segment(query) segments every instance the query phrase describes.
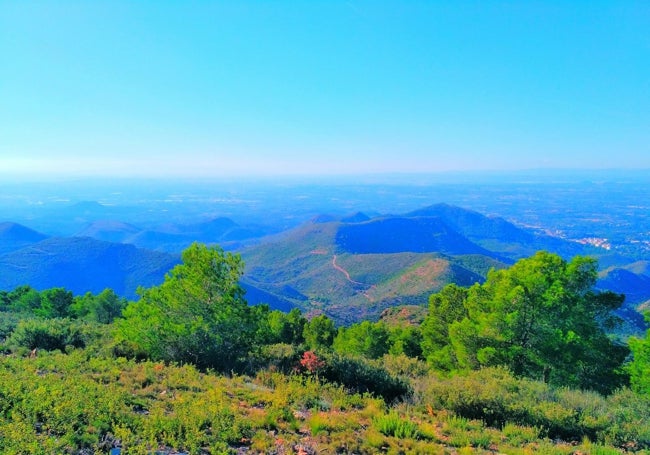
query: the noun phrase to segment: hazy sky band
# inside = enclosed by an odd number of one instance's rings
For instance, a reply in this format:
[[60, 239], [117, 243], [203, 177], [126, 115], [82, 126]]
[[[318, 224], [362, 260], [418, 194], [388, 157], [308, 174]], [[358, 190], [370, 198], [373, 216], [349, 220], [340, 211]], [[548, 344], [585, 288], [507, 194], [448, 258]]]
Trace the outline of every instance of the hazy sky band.
[[121, 2], [0, 2], [0, 172], [30, 173], [164, 175], [287, 174], [377, 172], [423, 172], [453, 170], [552, 168], [650, 168], [650, 19], [650, 6], [645, 2], [342, 2]]

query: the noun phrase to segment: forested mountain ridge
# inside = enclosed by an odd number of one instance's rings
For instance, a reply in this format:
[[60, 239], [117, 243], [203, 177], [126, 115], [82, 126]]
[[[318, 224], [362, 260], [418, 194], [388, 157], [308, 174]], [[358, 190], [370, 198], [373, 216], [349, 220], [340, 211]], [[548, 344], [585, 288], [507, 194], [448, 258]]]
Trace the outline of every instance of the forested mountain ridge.
[[583, 254], [587, 251], [592, 252], [596, 251], [587, 249], [583, 245], [518, 227], [503, 218], [495, 216], [487, 216], [475, 211], [443, 203], [433, 205], [408, 213], [407, 217], [438, 217], [451, 228], [487, 250], [514, 260], [529, 256], [540, 250], [544, 250], [556, 252], [566, 258], [579, 254]]
[[[441, 248], [446, 250], [454, 248], [456, 237], [449, 237], [416, 252], [404, 247], [404, 238], [409, 237], [404, 232], [374, 229], [383, 222], [365, 221], [357, 224], [330, 221], [308, 223], [293, 230], [276, 236], [241, 252], [247, 268], [242, 280], [290, 302], [306, 311], [324, 312], [337, 320], [350, 322], [370, 317], [377, 318], [383, 309], [399, 304], [422, 303], [428, 294], [450, 282], [470, 285], [483, 279], [476, 268], [487, 262], [493, 265], [499, 262], [483, 256], [473, 256], [471, 261], [461, 257], [457, 258], [437, 252]], [[356, 230], [353, 240], [368, 238], [377, 246], [376, 252], [359, 253], [348, 251], [356, 246], [348, 235], [350, 227]], [[468, 251], [477, 252], [480, 248], [476, 247]], [[474, 268], [472, 262], [480, 263]]]
[[[521, 228], [501, 218], [446, 204], [436, 204], [400, 215], [369, 215], [360, 211], [347, 216], [321, 215], [293, 229], [265, 237], [268, 230], [251, 224], [243, 226], [226, 217], [213, 217], [193, 223], [168, 223], [153, 229], [143, 229], [129, 223], [100, 219], [104, 215], [120, 213], [119, 209], [95, 203], [84, 203], [73, 206], [79, 219], [90, 219], [76, 234], [115, 243], [111, 248], [99, 241], [51, 238], [42, 249], [39, 244], [46, 236], [14, 223], [4, 223], [0, 232], [0, 269], [4, 271], [0, 284], [0, 289], [8, 290], [17, 285], [28, 284], [40, 289], [63, 284], [76, 292], [96, 291], [109, 287], [128, 297], [135, 297], [136, 276], [142, 277], [145, 285], [162, 281], [166, 268], [154, 264], [173, 264], [175, 256], [164, 251], [179, 251], [194, 241], [221, 245], [227, 248], [239, 247], [247, 266], [242, 281], [251, 303], [269, 303], [274, 308], [290, 309], [296, 307], [306, 311], [324, 312], [339, 321], [353, 322], [366, 318], [377, 319], [384, 309], [401, 304], [423, 304], [429, 294], [452, 282], [465, 286], [482, 281], [490, 268], [502, 268], [520, 258], [542, 249], [558, 253], [567, 258], [577, 254], [609, 255], [608, 251]], [[650, 299], [650, 279], [640, 261], [635, 263], [618, 258], [615, 262], [629, 268], [611, 267], [602, 272], [599, 285], [629, 295], [620, 312], [639, 331], [645, 326], [635, 307]], [[130, 266], [118, 260], [122, 256], [134, 258]], [[123, 252], [98, 254], [99, 250]], [[246, 247], [246, 239], [255, 240]]]
[[14, 251], [29, 245], [46, 239], [48, 236], [17, 223], [9, 222], [0, 222], [0, 254], [12, 251]]
[[297, 228], [262, 240], [257, 244], [241, 251], [247, 267], [244, 282], [255, 286], [306, 311], [315, 310], [322, 311], [340, 321], [353, 321], [365, 318], [377, 318], [383, 309], [400, 304], [420, 304], [428, 295], [450, 282], [465, 285], [482, 282], [490, 268], [502, 268], [516, 260], [541, 249], [558, 252], [566, 258], [578, 253], [593, 252], [593, 248], [520, 228], [499, 217], [488, 217], [477, 212], [444, 204], [438, 204], [401, 215], [381, 215], [373, 217], [360, 213], [344, 217], [321, 215]]
[[233, 248], [245, 240], [262, 236], [267, 234], [267, 230], [258, 226], [241, 226], [228, 217], [216, 217], [208, 220], [189, 224], [168, 223], [154, 228], [143, 229], [132, 224], [106, 219], [91, 221], [74, 235], [81, 237], [91, 237], [98, 240], [130, 244], [147, 249], [172, 253], [178, 253], [193, 242], [218, 243], [224, 247]]
[[9, 290], [22, 285], [30, 285], [38, 289], [44, 289], [54, 287], [64, 287], [79, 295], [88, 292], [99, 292], [106, 288], [110, 288], [120, 295], [129, 298], [136, 298], [136, 289], [140, 286], [148, 286], [159, 283], [166, 272], [179, 261], [178, 256], [136, 248], [132, 245], [102, 241], [84, 237], [59, 238], [54, 237], [33, 244], [29, 246], [0, 256], [0, 289]]

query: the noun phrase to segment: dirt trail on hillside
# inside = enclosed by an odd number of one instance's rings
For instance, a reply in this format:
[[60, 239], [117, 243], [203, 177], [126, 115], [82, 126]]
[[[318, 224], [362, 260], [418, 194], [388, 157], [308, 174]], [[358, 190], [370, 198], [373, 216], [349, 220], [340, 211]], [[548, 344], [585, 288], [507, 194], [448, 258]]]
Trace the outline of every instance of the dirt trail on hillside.
[[[350, 275], [348, 271], [336, 263], [337, 255], [333, 255], [332, 266], [338, 271], [344, 274], [348, 282], [357, 285], [363, 286], [368, 288], [368, 290], [375, 288], [375, 285], [371, 285], [353, 280]], [[371, 296], [368, 295], [367, 291], [363, 291], [362, 294], [365, 297], [370, 301], [374, 301]]]

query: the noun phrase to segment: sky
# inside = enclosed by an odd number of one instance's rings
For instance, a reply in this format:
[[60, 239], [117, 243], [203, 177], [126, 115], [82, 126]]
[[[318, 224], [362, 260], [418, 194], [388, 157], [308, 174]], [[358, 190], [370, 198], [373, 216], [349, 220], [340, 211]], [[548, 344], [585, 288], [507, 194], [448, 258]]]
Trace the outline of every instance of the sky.
[[334, 1], [171, 1], [76, 1], [0, 0], [0, 176], [96, 176], [199, 177], [289, 175], [338, 175], [534, 169], [650, 169], [650, 3], [643, 1]]

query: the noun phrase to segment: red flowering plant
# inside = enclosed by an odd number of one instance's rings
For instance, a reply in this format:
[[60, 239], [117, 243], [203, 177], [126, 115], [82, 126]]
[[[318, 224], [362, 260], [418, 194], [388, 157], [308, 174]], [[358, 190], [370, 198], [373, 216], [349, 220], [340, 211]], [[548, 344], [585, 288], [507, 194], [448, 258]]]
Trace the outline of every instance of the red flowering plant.
[[300, 364], [308, 373], [317, 375], [320, 370], [325, 366], [325, 362], [318, 357], [313, 351], [305, 351], [301, 359], [300, 360]]

